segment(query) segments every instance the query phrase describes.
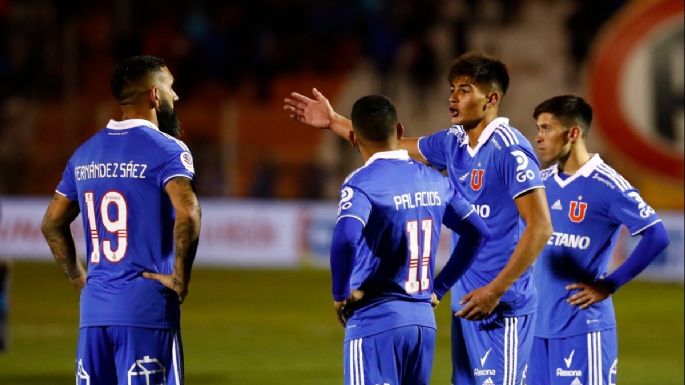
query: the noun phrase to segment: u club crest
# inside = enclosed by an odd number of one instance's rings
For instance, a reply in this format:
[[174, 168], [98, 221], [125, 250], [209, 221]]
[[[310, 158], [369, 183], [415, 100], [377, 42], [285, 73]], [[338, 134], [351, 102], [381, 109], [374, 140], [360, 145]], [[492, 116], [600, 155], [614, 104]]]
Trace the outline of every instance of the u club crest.
[[472, 169], [471, 173], [470, 184], [471, 188], [475, 191], [479, 191], [482, 187], [483, 183], [484, 169]]
[[570, 220], [575, 223], [581, 223], [585, 217], [587, 209], [587, 203], [579, 201], [570, 201], [568, 215]]

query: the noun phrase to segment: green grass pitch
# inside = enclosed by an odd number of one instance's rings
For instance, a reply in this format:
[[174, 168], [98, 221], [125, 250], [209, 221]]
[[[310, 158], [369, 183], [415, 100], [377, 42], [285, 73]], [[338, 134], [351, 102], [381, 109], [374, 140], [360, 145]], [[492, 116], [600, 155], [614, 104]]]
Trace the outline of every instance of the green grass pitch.
[[[315, 269], [275, 270], [214, 269], [195, 267], [189, 297], [183, 306], [182, 331], [185, 352], [187, 384], [220, 385], [322, 385], [342, 383], [342, 345], [343, 329], [336, 323], [329, 291], [329, 272]], [[10, 349], [0, 355], [0, 385], [65, 385], [74, 383], [74, 354], [77, 333], [78, 307], [77, 295], [53, 263], [13, 263], [11, 275], [10, 310]], [[619, 385], [670, 385], [683, 384], [683, 286], [676, 284], [658, 284], [632, 282], [615, 296], [619, 329]], [[449, 384], [449, 309], [446, 301], [437, 311], [439, 329], [432, 384]]]

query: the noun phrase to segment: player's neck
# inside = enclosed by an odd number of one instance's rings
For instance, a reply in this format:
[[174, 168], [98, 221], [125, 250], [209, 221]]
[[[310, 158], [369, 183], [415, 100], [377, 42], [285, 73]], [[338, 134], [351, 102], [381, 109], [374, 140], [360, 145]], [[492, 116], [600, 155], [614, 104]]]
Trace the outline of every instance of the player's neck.
[[122, 110], [122, 116], [121, 120], [136, 119], [143, 119], [151, 122], [158, 126], [159, 126], [156, 113], [155, 113], [154, 109], [150, 110], [141, 111], [140, 109], [132, 108], [127, 108], [123, 107]]
[[464, 127], [465, 131], [469, 138], [469, 145], [471, 148], [475, 148], [481, 135], [485, 129], [488, 125], [494, 118], [487, 117], [482, 119], [478, 124], [470, 128]]
[[576, 173], [592, 156], [587, 150], [586, 145], [577, 144], [572, 147], [570, 152], [568, 158], [564, 160], [560, 160], [560, 167], [561, 171], [568, 175], [572, 175]]
[[359, 146], [359, 150], [365, 162], [369, 160], [373, 155], [380, 152], [384, 152], [398, 150], [398, 146], [395, 144], [395, 146], [384, 143], [375, 143], [368, 143]]

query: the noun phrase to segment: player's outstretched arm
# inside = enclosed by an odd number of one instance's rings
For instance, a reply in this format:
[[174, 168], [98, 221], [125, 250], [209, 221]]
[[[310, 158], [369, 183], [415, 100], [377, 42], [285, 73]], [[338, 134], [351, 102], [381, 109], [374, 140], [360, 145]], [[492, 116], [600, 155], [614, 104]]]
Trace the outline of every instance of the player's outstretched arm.
[[178, 294], [180, 303], [184, 300], [188, 292], [188, 288], [191, 277], [191, 271], [199, 242], [201, 211], [199, 203], [190, 179], [183, 177], [176, 177], [167, 182], [165, 189], [175, 210], [174, 238], [175, 250], [174, 272], [168, 275], [149, 272], [142, 273], [144, 277], [157, 280], [165, 286]]
[[70, 200], [60, 194], [56, 193], [49, 205], [42, 221], [41, 230], [58, 265], [65, 274], [75, 288], [80, 291], [85, 286], [86, 280], [86, 272], [84, 267], [77, 258], [74, 241], [70, 228], [70, 224], [78, 215], [80, 211], [78, 203]]
[[312, 89], [313, 99], [302, 94], [293, 91], [289, 97], [284, 99], [284, 109], [290, 113], [290, 117], [297, 122], [318, 128], [329, 129], [342, 138], [351, 142], [352, 123], [349, 119], [337, 113], [332, 107], [329, 100], [319, 91], [315, 88]]
[[515, 202], [519, 212], [526, 225], [525, 229], [508, 262], [496, 277], [488, 285], [475, 289], [462, 298], [461, 303], [464, 307], [454, 315], [471, 320], [483, 319], [492, 312], [499, 302], [500, 298], [506, 291], [532, 264], [542, 250], [552, 233], [551, 221], [544, 189], [536, 188], [516, 198]]
[[[351, 120], [335, 111], [332, 107], [328, 98], [315, 88], [312, 89], [313, 98], [304, 95], [293, 91], [290, 96], [284, 99], [284, 110], [289, 112], [291, 118], [300, 123], [314, 127], [324, 129], [329, 129], [342, 138], [352, 143], [352, 124]], [[402, 138], [399, 144], [401, 148], [407, 150], [412, 158], [425, 163], [427, 162], [418, 149], [418, 138]]]
[[585, 309], [593, 304], [601, 301], [607, 298], [622, 286], [634, 278], [648, 266], [670, 243], [668, 234], [662, 222], [658, 222], [645, 229], [642, 233], [642, 237], [631, 254], [617, 269], [604, 279], [593, 282], [576, 282], [566, 286], [566, 290], [578, 290], [566, 300], [572, 305]]

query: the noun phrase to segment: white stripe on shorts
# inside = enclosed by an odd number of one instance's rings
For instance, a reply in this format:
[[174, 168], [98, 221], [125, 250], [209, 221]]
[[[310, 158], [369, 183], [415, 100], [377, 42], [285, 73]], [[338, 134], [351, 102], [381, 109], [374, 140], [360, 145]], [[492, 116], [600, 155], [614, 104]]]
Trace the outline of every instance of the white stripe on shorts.
[[504, 362], [503, 385], [515, 385], [517, 370], [518, 346], [518, 317], [505, 317], [504, 344], [503, 348], [504, 352]]
[[601, 338], [601, 332], [592, 332], [587, 334], [588, 360], [588, 377], [587, 381], [588, 385], [603, 385], [602, 355]]
[[349, 359], [350, 385], [365, 385], [363, 358], [362, 344], [363, 340], [361, 338], [350, 341], [349, 350]]
[[180, 378], [180, 370], [178, 348], [178, 331], [173, 333], [172, 342], [172, 364], [174, 372], [175, 384], [178, 385], [182, 385]]

